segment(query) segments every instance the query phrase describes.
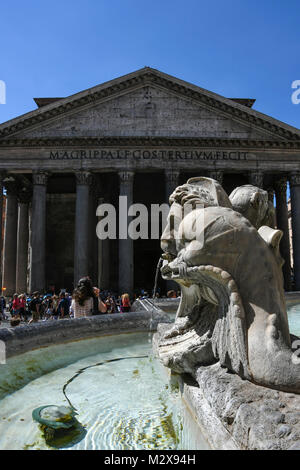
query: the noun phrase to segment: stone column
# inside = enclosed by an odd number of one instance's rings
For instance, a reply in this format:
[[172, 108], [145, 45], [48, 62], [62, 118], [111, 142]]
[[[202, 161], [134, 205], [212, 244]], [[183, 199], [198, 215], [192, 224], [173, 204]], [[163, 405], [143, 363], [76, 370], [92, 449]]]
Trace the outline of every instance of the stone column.
[[2, 292], [6, 296], [10, 296], [14, 294], [16, 290], [16, 262], [17, 240], [17, 219], [18, 215], [17, 198], [16, 188], [9, 187], [6, 185], [7, 192], [6, 199], [6, 213], [5, 222], [4, 239], [3, 262], [3, 283], [2, 287], [6, 289]]
[[47, 184], [48, 176], [46, 172], [38, 171], [34, 171], [32, 176], [33, 178], [33, 188], [31, 222], [31, 238], [30, 242], [31, 248], [31, 259], [30, 290], [31, 294], [35, 291], [43, 292], [46, 287], [45, 271], [46, 267], [46, 206]]
[[165, 171], [165, 198], [167, 203], [169, 204], [169, 198], [170, 196], [179, 184], [179, 179], [180, 171], [176, 170], [168, 169], [166, 170]]
[[275, 190], [272, 188], [267, 189], [268, 195], [269, 206], [271, 207], [270, 226], [271, 228], [275, 228], [277, 226], [276, 211], [274, 205], [274, 200]]
[[133, 204], [133, 190], [134, 172], [125, 170], [119, 172], [120, 186], [120, 191], [118, 195], [127, 197], [127, 212], [122, 211], [122, 208], [119, 208], [119, 290], [120, 294], [127, 293], [131, 294], [133, 292], [134, 284], [134, 253], [133, 240], [128, 235], [128, 227], [130, 220], [128, 217], [128, 208]]
[[76, 179], [76, 204], [75, 227], [75, 242], [74, 265], [74, 285], [76, 286], [80, 278], [90, 275], [89, 270], [89, 234], [90, 222], [89, 218], [90, 214], [89, 208], [90, 196], [90, 187], [92, 176], [90, 172], [86, 171], [79, 171], [75, 173]]
[[249, 184], [263, 189], [264, 175], [262, 171], [257, 170], [255, 171], [251, 171], [249, 175]]
[[21, 293], [27, 292], [28, 257], [29, 229], [29, 194], [27, 199], [24, 194], [23, 196], [18, 198], [18, 214], [17, 237], [17, 246], [16, 269], [16, 292]]
[[2, 288], [3, 266], [2, 251], [3, 253], [3, 206], [4, 202], [3, 191], [3, 181], [5, 177], [5, 172], [0, 172], [0, 228], [1, 232], [0, 241], [0, 289]]
[[27, 270], [28, 274], [27, 283], [27, 287], [26, 292], [30, 293], [31, 280], [32, 262], [31, 263], [32, 255], [31, 243], [32, 225], [32, 204], [30, 204], [28, 208], [28, 216], [29, 236], [28, 254], [27, 263]]
[[[103, 240], [98, 237], [98, 287], [105, 290], [111, 290], [110, 279], [110, 267], [111, 263], [110, 254], [110, 242], [109, 237]], [[98, 206], [105, 203], [105, 197], [98, 197]], [[98, 222], [102, 219], [98, 216]]]
[[96, 215], [99, 186], [100, 186], [95, 175], [91, 174], [89, 189], [89, 252], [89, 262], [88, 271], [89, 275], [93, 281], [94, 285], [98, 284], [97, 283], [98, 277], [98, 239], [96, 233], [97, 219]]
[[287, 183], [286, 178], [282, 178], [275, 182], [276, 206], [276, 210], [277, 228], [283, 231], [283, 236], [280, 243], [280, 249], [281, 255], [284, 260], [283, 270], [284, 282], [284, 287], [286, 291], [291, 291], [291, 277], [290, 254], [290, 244], [289, 237], [288, 218], [287, 197], [286, 199]]
[[292, 228], [293, 252], [293, 260], [294, 264], [293, 268], [294, 272], [294, 289], [300, 292], [300, 172], [295, 172], [290, 175], [290, 182], [291, 204]]
[[[98, 238], [98, 279], [97, 286], [101, 289], [106, 289], [106, 287], [104, 287], [104, 270], [105, 268], [103, 262], [103, 240], [100, 238]], [[98, 206], [102, 205], [104, 202], [104, 198], [100, 197], [98, 197]], [[102, 220], [98, 217], [98, 221]]]

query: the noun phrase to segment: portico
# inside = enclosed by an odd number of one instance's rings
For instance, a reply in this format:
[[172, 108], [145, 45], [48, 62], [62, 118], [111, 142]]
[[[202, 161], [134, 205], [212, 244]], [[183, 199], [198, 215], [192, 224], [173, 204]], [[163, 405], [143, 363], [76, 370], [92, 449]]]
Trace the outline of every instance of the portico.
[[[229, 193], [235, 186], [250, 183], [276, 193], [276, 226], [285, 232], [281, 242], [281, 254], [285, 260], [284, 270], [285, 286], [288, 291], [292, 287], [286, 194], [288, 182], [291, 190], [294, 269], [294, 288], [300, 290], [300, 142], [300, 131], [252, 109], [254, 100], [225, 98], [150, 68], [146, 68], [67, 98], [45, 100], [37, 110], [0, 125], [0, 172], [7, 199], [3, 256], [3, 284], [8, 295], [21, 290], [44, 290], [53, 284], [59, 289], [63, 287], [71, 289], [81, 276], [90, 275], [94, 283], [113, 290], [133, 292], [134, 287], [151, 288], [154, 272], [160, 254], [159, 241], [124, 238], [99, 242], [96, 236], [96, 209], [100, 200], [117, 206], [119, 196], [127, 196], [128, 203], [164, 203], [174, 188], [192, 176], [208, 176], [220, 181]], [[137, 267], [136, 253], [143, 252], [148, 262], [144, 267]]]

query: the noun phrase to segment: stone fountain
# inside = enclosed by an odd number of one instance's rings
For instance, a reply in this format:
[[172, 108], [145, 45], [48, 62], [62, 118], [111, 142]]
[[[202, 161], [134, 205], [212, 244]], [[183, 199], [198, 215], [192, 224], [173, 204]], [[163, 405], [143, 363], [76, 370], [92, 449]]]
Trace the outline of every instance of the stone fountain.
[[155, 339], [156, 351], [163, 364], [173, 372], [192, 379], [194, 383], [191, 389], [184, 380], [191, 405], [202, 429], [213, 447], [217, 448], [270, 449], [300, 449], [300, 376], [299, 339], [290, 334], [284, 296], [282, 269], [283, 261], [280, 255], [279, 246], [282, 232], [271, 227], [275, 209], [268, 199], [267, 192], [250, 184], [236, 188], [229, 197], [218, 182], [209, 178], [199, 177], [190, 179], [184, 185], [177, 187], [170, 197], [170, 209], [167, 226], [161, 238], [164, 262], [161, 271], [163, 278], [176, 281], [180, 285], [182, 294], [174, 325], [160, 324]]

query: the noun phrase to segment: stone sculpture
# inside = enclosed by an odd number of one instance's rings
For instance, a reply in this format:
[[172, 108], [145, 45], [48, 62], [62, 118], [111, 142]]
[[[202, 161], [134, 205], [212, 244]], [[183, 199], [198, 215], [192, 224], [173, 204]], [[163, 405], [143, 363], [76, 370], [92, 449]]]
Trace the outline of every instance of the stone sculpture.
[[223, 367], [254, 383], [284, 391], [300, 393], [300, 367], [292, 349], [293, 338], [289, 331], [283, 286], [282, 267], [283, 261], [279, 252], [279, 243], [283, 232], [275, 230], [266, 225], [271, 220], [273, 209], [269, 202], [267, 193], [261, 189], [248, 185], [236, 189], [229, 197], [218, 182], [208, 177], [190, 178], [185, 185], [177, 187], [170, 197], [171, 206], [167, 226], [161, 238], [164, 262], [161, 271], [163, 279], [174, 280], [181, 286], [182, 296], [173, 327], [161, 325], [158, 350], [160, 358], [166, 366], [179, 373], [187, 372], [195, 376], [198, 367], [213, 364], [219, 361]]

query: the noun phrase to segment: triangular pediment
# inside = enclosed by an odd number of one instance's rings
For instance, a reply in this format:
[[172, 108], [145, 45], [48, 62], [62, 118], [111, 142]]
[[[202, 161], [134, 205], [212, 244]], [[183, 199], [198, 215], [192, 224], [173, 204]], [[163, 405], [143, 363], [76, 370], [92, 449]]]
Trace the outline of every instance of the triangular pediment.
[[205, 138], [267, 140], [300, 140], [300, 131], [294, 128], [262, 114], [239, 103], [207, 91], [152, 69], [146, 68], [136, 72], [69, 97], [52, 102], [32, 112], [1, 125], [0, 130], [0, 138], [49, 138], [72, 137], [156, 137]]
[[159, 136], [172, 137], [208, 137], [248, 139], [264, 139], [266, 134], [210, 109], [192, 100], [155, 86], [144, 86], [113, 98], [108, 99], [96, 104], [91, 103], [82, 109], [76, 109], [57, 118], [47, 121], [19, 134], [20, 137], [34, 138], [41, 137], [114, 137], [119, 136], [124, 137]]

